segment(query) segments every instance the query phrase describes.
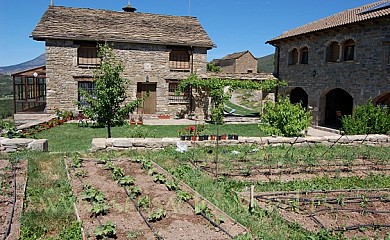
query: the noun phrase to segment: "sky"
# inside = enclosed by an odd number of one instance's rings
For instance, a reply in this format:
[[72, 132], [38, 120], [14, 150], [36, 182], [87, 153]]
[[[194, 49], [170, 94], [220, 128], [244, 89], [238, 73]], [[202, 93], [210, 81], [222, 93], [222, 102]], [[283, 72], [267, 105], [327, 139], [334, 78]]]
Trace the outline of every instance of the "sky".
[[[137, 8], [137, 12], [184, 16], [192, 15], [197, 18], [217, 47], [208, 51], [208, 61], [217, 58], [222, 58], [228, 54], [248, 50], [256, 57], [261, 57], [274, 52], [274, 48], [264, 42], [282, 34], [283, 32], [342, 11], [348, 9], [375, 2], [375, 0], [131, 0], [131, 5]], [[8, 66], [31, 60], [45, 52], [44, 42], [35, 41], [30, 37], [33, 30], [50, 4], [50, 0], [0, 0], [0, 66]], [[122, 11], [122, 7], [127, 6], [128, 0], [52, 0], [55, 6], [61, 6], [111, 10], [116, 11]]]

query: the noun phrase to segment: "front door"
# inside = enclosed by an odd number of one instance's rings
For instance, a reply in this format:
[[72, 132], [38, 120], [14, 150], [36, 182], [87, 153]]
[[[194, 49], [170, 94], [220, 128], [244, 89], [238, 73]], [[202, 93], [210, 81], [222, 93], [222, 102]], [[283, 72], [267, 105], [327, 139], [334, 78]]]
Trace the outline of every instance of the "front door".
[[156, 89], [157, 83], [144, 83], [138, 82], [137, 85], [137, 98], [142, 96], [148, 93], [149, 91], [149, 96], [146, 98], [142, 104], [142, 108], [139, 108], [137, 112], [140, 114], [142, 113], [145, 114], [155, 114], [156, 112]]

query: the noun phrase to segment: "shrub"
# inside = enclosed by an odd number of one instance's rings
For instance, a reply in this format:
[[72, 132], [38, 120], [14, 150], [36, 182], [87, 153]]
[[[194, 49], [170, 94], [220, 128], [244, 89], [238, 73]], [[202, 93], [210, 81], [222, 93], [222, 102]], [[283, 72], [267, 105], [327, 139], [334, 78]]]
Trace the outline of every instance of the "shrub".
[[310, 124], [311, 120], [311, 112], [306, 110], [299, 104], [292, 104], [287, 97], [283, 98], [281, 97], [276, 103], [269, 101], [265, 104], [264, 109], [265, 111], [261, 117], [261, 123], [259, 126], [260, 129], [267, 134], [274, 135], [290, 137], [302, 135], [302, 131], [308, 128]]
[[370, 99], [367, 103], [360, 106], [357, 106], [352, 115], [344, 116], [342, 119], [342, 127], [346, 134], [350, 135], [361, 134], [386, 134], [390, 132], [390, 115], [387, 107], [375, 106]]

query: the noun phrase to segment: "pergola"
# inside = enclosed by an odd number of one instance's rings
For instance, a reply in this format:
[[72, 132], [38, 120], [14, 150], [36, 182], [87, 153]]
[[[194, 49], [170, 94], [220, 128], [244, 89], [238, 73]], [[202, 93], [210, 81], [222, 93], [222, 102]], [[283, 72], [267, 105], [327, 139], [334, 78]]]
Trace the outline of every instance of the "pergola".
[[45, 109], [46, 105], [46, 66], [41, 66], [35, 68], [12, 74], [13, 79], [14, 101], [14, 113], [43, 113]]

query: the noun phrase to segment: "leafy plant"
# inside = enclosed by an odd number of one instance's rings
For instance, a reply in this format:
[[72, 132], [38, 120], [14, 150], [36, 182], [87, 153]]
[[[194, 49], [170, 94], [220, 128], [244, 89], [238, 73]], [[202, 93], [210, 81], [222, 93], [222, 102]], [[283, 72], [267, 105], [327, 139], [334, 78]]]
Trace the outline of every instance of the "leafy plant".
[[140, 197], [137, 202], [137, 206], [140, 208], [148, 209], [150, 206], [150, 201], [149, 196], [142, 196], [144, 197]]
[[213, 215], [207, 204], [203, 201], [196, 203], [195, 206], [195, 213], [198, 214], [203, 214], [210, 218], [214, 216]]
[[112, 169], [112, 177], [114, 180], [118, 180], [125, 176], [123, 168], [118, 167], [114, 167], [116, 168]]
[[162, 208], [158, 208], [149, 215], [148, 220], [149, 222], [153, 222], [161, 220], [166, 217], [166, 211]]
[[166, 182], [166, 178], [165, 175], [161, 174], [155, 174], [153, 177], [154, 182], [156, 182], [162, 184]]
[[350, 135], [365, 134], [386, 134], [390, 133], [390, 116], [388, 107], [375, 106], [370, 98], [367, 103], [360, 106], [357, 106], [352, 115], [344, 116], [342, 119], [342, 127], [346, 134]]
[[151, 168], [150, 170], [149, 168], [148, 175], [152, 176], [158, 173], [156, 168]]
[[75, 175], [79, 177], [84, 178], [88, 176], [88, 173], [85, 169], [80, 171], [75, 172]]
[[129, 186], [134, 184], [135, 180], [134, 178], [128, 175], [126, 176], [125, 176], [119, 179], [118, 181], [119, 185], [124, 186]]
[[142, 169], [148, 170], [149, 169], [152, 167], [152, 162], [150, 160], [146, 159], [141, 159], [141, 165]]
[[105, 164], [105, 169], [112, 170], [116, 167], [114, 163], [110, 161], [107, 161]]
[[105, 198], [105, 196], [102, 192], [95, 188], [89, 185], [85, 185], [87, 186], [84, 186], [84, 190], [81, 194], [82, 199], [85, 200], [92, 202], [103, 202]]
[[178, 189], [178, 185], [175, 181], [171, 180], [167, 180], [165, 183], [166, 186], [169, 191], [174, 191]]
[[130, 186], [128, 189], [129, 197], [132, 199], [134, 199], [138, 197], [141, 193], [141, 188], [137, 186]]
[[100, 226], [97, 226], [94, 230], [94, 236], [99, 239], [110, 237], [115, 237], [116, 235], [116, 225], [110, 221], [107, 221], [106, 223]]
[[103, 215], [107, 214], [110, 208], [111, 207], [107, 204], [103, 202], [92, 202], [91, 211], [95, 216], [97, 216], [101, 214]]
[[186, 202], [190, 200], [191, 198], [192, 200], [192, 196], [187, 192], [183, 190], [178, 190], [177, 193], [177, 198], [179, 202], [184, 202], [182, 201]]
[[302, 135], [302, 131], [308, 128], [312, 119], [310, 111], [306, 111], [300, 104], [292, 104], [287, 97], [280, 97], [276, 103], [270, 101], [266, 102], [264, 109], [265, 113], [262, 114], [261, 119], [261, 123], [259, 126], [260, 130], [261, 130], [268, 134], [273, 135], [284, 136], [289, 137], [300, 136]]
[[81, 167], [82, 159], [80, 159], [78, 155], [74, 155], [76, 156], [73, 156], [71, 163], [71, 167], [75, 168], [79, 168]]

